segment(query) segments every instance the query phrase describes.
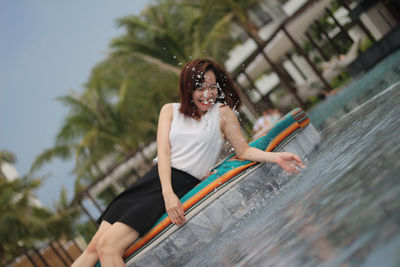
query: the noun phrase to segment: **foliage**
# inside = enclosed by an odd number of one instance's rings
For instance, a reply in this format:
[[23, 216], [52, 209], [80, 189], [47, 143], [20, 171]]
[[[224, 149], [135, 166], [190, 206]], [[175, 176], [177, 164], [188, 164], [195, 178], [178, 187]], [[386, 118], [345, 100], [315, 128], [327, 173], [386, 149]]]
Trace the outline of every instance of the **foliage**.
[[[323, 34], [320, 28], [316, 24], [312, 24], [309, 29], [309, 32], [314, 41], [320, 46], [321, 50], [323, 50], [325, 55], [330, 59], [331, 58], [338, 55], [338, 53]], [[340, 51], [347, 51], [351, 47], [352, 43], [342, 32], [340, 32], [331, 38]], [[325, 12], [323, 16], [317, 20], [322, 28], [326, 33], [330, 33], [332, 31], [337, 27], [335, 23], [328, 14]], [[302, 43], [302, 48], [309, 55], [315, 54], [311, 58], [314, 63], [316, 64], [321, 62], [321, 58], [317, 57], [317, 53], [310, 53], [315, 50], [314, 46], [312, 45], [310, 41], [304, 39]], [[333, 14], [342, 5], [337, 1], [332, 1], [330, 9]], [[352, 23], [345, 23], [342, 27], [348, 30], [352, 25]], [[296, 54], [300, 54], [296, 49], [295, 51]]]
[[3, 262], [19, 255], [22, 251], [22, 247], [29, 247], [33, 245], [35, 235], [42, 238], [42, 235], [38, 233], [42, 226], [39, 219], [46, 214], [45, 210], [34, 205], [32, 201], [33, 196], [32, 191], [40, 186], [40, 180], [27, 177], [22, 177], [22, 178], [9, 181], [5, 179], [0, 179], [0, 256]]
[[79, 207], [70, 207], [67, 197], [67, 192], [64, 187], [61, 192], [60, 197], [58, 201], [54, 206], [54, 212], [43, 221], [46, 226], [46, 231], [48, 236], [56, 240], [63, 238], [69, 240], [75, 237], [76, 233], [76, 227], [77, 221], [80, 215]]
[[223, 13], [212, 4], [205, 5], [207, 1], [197, 5], [190, 1], [182, 1], [183, 3], [169, 0], [160, 1], [157, 5], [150, 6], [139, 15], [125, 17], [118, 20], [119, 25], [126, 28], [126, 34], [118, 38], [114, 39], [111, 45], [114, 55], [125, 56], [135, 56], [143, 59], [151, 63], [155, 63], [165, 66], [174, 67], [179, 73], [180, 66], [191, 59], [199, 57], [210, 57], [223, 62], [227, 57], [226, 51], [229, 51], [233, 44], [229, 31], [229, 23], [232, 18], [232, 14]]
[[[3, 176], [0, 176], [0, 262], [4, 263], [13, 259], [28, 249], [39, 246], [46, 242], [64, 237], [68, 239], [75, 235], [75, 223], [79, 214], [77, 208], [70, 208], [67, 199], [67, 195], [64, 188], [60, 195], [60, 200], [55, 204], [54, 211], [47, 208], [42, 207], [34, 195], [34, 191], [41, 185], [43, 178], [34, 178], [28, 174], [10, 181]], [[16, 157], [10, 152], [2, 150], [0, 153], [0, 166], [5, 161], [11, 163], [15, 163]]]
[[359, 45], [359, 51], [361, 52], [365, 52], [373, 43], [369, 38], [366, 38], [362, 40]]
[[104, 167], [119, 159], [123, 159], [141, 144], [154, 139], [156, 135], [158, 113], [164, 103], [179, 100], [178, 81], [178, 74], [182, 64], [194, 57], [210, 57], [223, 62], [227, 57], [227, 53], [234, 44], [229, 31], [229, 26], [233, 16], [223, 5], [211, 5], [209, 1], [200, 1], [201, 3], [186, 1], [180, 2], [165, 0], [150, 6], [139, 15], [125, 17], [118, 20], [119, 25], [125, 28], [125, 34], [111, 41], [111, 53], [106, 59], [95, 66], [82, 94], [73, 93], [58, 99], [70, 108], [70, 112], [65, 119], [56, 139], [55, 146], [46, 150], [36, 158], [31, 170], [36, 170], [55, 157], [64, 159], [75, 158], [76, 192], [82, 188], [82, 181], [90, 182], [105, 171]]
[[333, 79], [332, 78], [331, 84], [332, 88], [339, 88], [341, 87], [348, 82], [351, 78], [350, 74], [346, 71], [342, 71], [342, 72]]
[[11, 164], [15, 163], [16, 159], [15, 155], [11, 152], [7, 150], [2, 149], [1, 151], [0, 149], [0, 164], [4, 162], [11, 163]]
[[88, 222], [81, 223], [76, 226], [76, 228], [77, 232], [81, 233], [82, 237], [84, 238], [87, 243], [89, 243], [96, 232], [97, 230], [97, 226], [91, 222], [87, 221]]
[[7, 163], [11, 164], [15, 163], [16, 159], [15, 155], [9, 151], [7, 150], [2, 149], [1, 151], [0, 149], [0, 179], [6, 179], [5, 175], [3, 172], [1, 167], [3, 163]]

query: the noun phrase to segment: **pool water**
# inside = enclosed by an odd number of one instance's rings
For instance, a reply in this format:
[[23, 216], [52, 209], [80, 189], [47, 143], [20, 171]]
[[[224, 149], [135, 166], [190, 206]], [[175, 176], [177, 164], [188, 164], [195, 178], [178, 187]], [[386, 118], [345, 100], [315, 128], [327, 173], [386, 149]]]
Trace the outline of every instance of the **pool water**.
[[330, 97], [325, 101], [316, 106], [312, 110], [307, 112], [313, 124], [318, 130], [322, 130], [329, 125], [339, 119], [343, 116], [375, 95], [378, 94], [400, 80], [400, 50], [399, 50], [381, 62], [368, 72], [364, 73], [340, 90], [337, 94]]
[[[352, 96], [340, 95], [343, 103], [335, 108], [330, 106], [333, 100], [327, 101], [326, 105], [334, 111], [336, 118], [325, 116], [325, 120], [330, 120], [329, 124], [319, 123], [322, 139], [320, 147], [305, 159], [307, 167], [300, 175], [281, 177], [279, 189], [272, 193], [268, 193], [262, 201], [255, 204], [254, 209], [238, 222], [221, 232], [209, 244], [201, 245], [195, 250], [177, 258], [174, 263], [177, 266], [378, 266], [400, 266], [400, 159], [400, 83], [396, 83], [399, 79], [395, 78], [389, 83], [377, 81], [387, 89], [364, 90], [355, 96], [353, 91], [347, 92]], [[398, 66], [392, 62], [391, 67], [391, 75], [396, 73]], [[360, 78], [363, 84], [370, 76]], [[313, 112], [317, 112], [324, 107], [318, 107]], [[351, 107], [348, 111], [339, 110]], [[354, 88], [359, 88], [353, 83]]]

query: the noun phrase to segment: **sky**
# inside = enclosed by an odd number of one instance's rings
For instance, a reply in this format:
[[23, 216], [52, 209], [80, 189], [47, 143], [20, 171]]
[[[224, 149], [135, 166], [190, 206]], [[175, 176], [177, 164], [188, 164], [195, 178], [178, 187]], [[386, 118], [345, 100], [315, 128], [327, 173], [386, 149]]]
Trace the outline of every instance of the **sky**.
[[[56, 135], [68, 111], [56, 98], [67, 94], [71, 91], [82, 92], [84, 83], [88, 81], [90, 70], [108, 54], [110, 41], [124, 32], [117, 27], [116, 19], [134, 14], [138, 14], [149, 4], [150, 0], [120, 0], [116, 1], [102, 0], [64, 1], [38, 0], [0, 0], [0, 149], [7, 149], [16, 155], [17, 159], [15, 166], [21, 175], [27, 174], [32, 163], [37, 155], [54, 145]], [[54, 160], [34, 174], [38, 177], [47, 177], [36, 194], [44, 206], [52, 206], [59, 198], [62, 186], [67, 188], [69, 197], [72, 198], [74, 178], [72, 174], [73, 162]]]

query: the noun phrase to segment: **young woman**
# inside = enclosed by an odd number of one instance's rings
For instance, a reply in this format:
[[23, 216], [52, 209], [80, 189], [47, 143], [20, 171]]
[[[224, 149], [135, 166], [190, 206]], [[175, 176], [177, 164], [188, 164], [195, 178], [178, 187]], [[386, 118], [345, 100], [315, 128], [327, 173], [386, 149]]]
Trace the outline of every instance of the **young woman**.
[[125, 266], [122, 257], [125, 249], [139, 237], [145, 234], [166, 210], [173, 223], [179, 226], [185, 223], [185, 216], [182, 205], [179, 199], [210, 173], [218, 158], [224, 141], [229, 141], [240, 158], [253, 161], [278, 163], [286, 172], [297, 172], [297, 166], [304, 167], [300, 159], [292, 153], [279, 153], [265, 152], [249, 146], [243, 137], [238, 120], [234, 112], [240, 105], [240, 100], [234, 84], [224, 69], [218, 64], [208, 59], [198, 59], [187, 63], [180, 73], [180, 87], [181, 99], [180, 103], [172, 103], [164, 105], [160, 112], [157, 136], [158, 155], [156, 160], [157, 164], [142, 178], [114, 199], [98, 220], [99, 228], [86, 249], [72, 266], [93, 266], [99, 258], [102, 267], [115, 266]]

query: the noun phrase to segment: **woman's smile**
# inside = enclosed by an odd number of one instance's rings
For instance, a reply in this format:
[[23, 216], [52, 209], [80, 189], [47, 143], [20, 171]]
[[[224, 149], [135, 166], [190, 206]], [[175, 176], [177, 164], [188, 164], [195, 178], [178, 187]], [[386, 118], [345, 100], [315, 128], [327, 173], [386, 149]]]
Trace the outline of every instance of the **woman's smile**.
[[215, 102], [218, 94], [218, 86], [216, 82], [216, 78], [214, 73], [211, 69], [204, 74], [204, 83], [193, 91], [193, 101], [198, 110], [200, 114], [200, 115], [204, 115], [212, 106]]

